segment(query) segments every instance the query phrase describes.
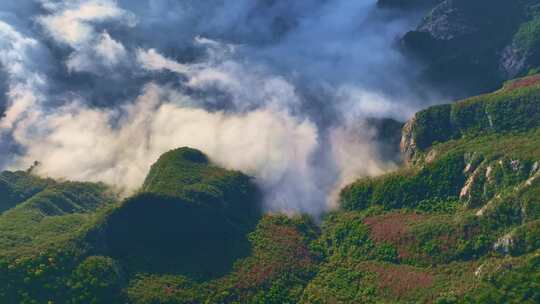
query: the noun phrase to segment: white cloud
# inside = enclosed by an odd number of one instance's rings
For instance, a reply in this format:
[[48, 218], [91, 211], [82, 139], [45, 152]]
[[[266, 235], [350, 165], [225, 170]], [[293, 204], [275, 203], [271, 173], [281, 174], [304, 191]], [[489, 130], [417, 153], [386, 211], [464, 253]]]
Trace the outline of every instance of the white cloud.
[[122, 43], [113, 39], [107, 31], [96, 33], [95, 25], [107, 21], [114, 21], [119, 24], [129, 27], [135, 26], [136, 20], [133, 14], [119, 7], [115, 1], [109, 0], [83, 0], [79, 1], [66, 1], [55, 3], [47, 1], [41, 3], [51, 14], [41, 16], [37, 19], [47, 33], [56, 41], [67, 45], [74, 50], [66, 61], [66, 65], [70, 71], [81, 72], [91, 72], [99, 75], [105, 72], [109, 72], [111, 68], [126, 59], [127, 51]]
[[367, 176], [376, 176], [397, 168], [397, 165], [391, 162], [382, 161], [378, 156], [376, 145], [371, 139], [376, 131], [361, 120], [357, 120], [358, 126], [346, 125], [334, 128], [330, 132], [330, 138], [329, 143], [334, 160], [340, 174], [333, 189], [329, 194], [328, 201], [332, 207], [337, 207], [340, 190], [360, 177]]
[[128, 54], [123, 44], [113, 39], [107, 32], [104, 32], [96, 37], [94, 42], [89, 44], [85, 47], [77, 50], [72, 53], [66, 62], [67, 70], [78, 72], [91, 72], [97, 74], [104, 72], [109, 72], [115, 67], [123, 62], [127, 62], [128, 58]]
[[26, 87], [23, 85], [16, 85], [11, 87], [7, 95], [10, 101], [10, 105], [7, 109], [4, 115], [0, 121], [0, 130], [11, 130], [18, 121], [30, 111], [34, 109], [38, 101], [36, 97], [31, 88]]
[[266, 105], [281, 109], [294, 110], [301, 102], [294, 86], [283, 77], [270, 74], [266, 69], [256, 63], [236, 60], [233, 46], [202, 38], [197, 36], [197, 43], [211, 46], [204, 61], [196, 63], [184, 64], [178, 62], [164, 56], [154, 49], [145, 50], [139, 49], [137, 53], [137, 61], [144, 70], [156, 72], [167, 71], [183, 75], [188, 79], [183, 83], [189, 88], [203, 92], [216, 90], [229, 95], [237, 110], [243, 110]]
[[96, 54], [102, 58], [105, 64], [109, 66], [113, 66], [119, 63], [126, 55], [126, 50], [124, 46], [119, 42], [111, 38], [107, 32], [103, 32], [100, 36], [97, 43], [95, 47]]
[[[318, 144], [317, 129], [311, 122], [295, 118], [284, 112], [268, 109], [262, 109], [244, 114], [231, 115], [220, 112], [211, 113], [201, 109], [183, 108], [166, 99], [172, 95], [165, 89], [150, 84], [135, 103], [120, 110], [103, 110], [91, 109], [76, 103], [39, 118], [39, 128], [44, 131], [38, 135], [21, 131], [16, 140], [28, 149], [24, 157], [20, 158], [15, 166], [24, 166], [38, 160], [43, 164], [38, 168], [42, 174], [54, 177], [76, 180], [102, 181], [132, 190], [140, 186], [152, 163], [165, 151], [182, 146], [188, 146], [202, 150], [216, 163], [228, 168], [238, 169], [255, 176], [263, 187], [276, 188], [286, 184], [308, 197], [313, 187], [309, 174], [311, 157]], [[111, 121], [120, 114], [122, 118], [118, 127], [111, 127]], [[302, 201], [291, 202], [285, 207], [295, 210]], [[296, 180], [301, 180], [311, 188], [304, 190]], [[27, 127], [31, 128], [36, 126], [33, 120]]]
[[136, 54], [137, 60], [143, 69], [150, 71], [163, 71], [165, 70], [181, 74], [186, 74], [190, 73], [190, 67], [167, 58], [154, 49], [145, 50], [139, 49]]
[[39, 64], [34, 61], [35, 57], [43, 57], [41, 46], [37, 40], [24, 36], [7, 23], [0, 21], [0, 67], [7, 74], [9, 88], [6, 94], [8, 98], [8, 106], [3, 118], [0, 118], [0, 130], [4, 130], [13, 128], [15, 123], [35, 107], [41, 97], [41, 90], [45, 87], [46, 83], [45, 78], [39, 70]]
[[39, 17], [38, 21], [55, 40], [69, 45], [75, 48], [80, 44], [88, 42], [94, 38], [95, 34], [93, 23], [103, 22], [109, 20], [118, 20], [122, 21], [129, 26], [133, 26], [135, 22], [133, 15], [122, 9], [117, 6], [116, 2], [108, 0], [92, 0], [88, 1], [66, 1], [59, 4], [53, 5], [45, 3], [44, 6], [52, 11], [52, 14]]
[[[319, 213], [325, 211], [328, 194], [333, 201], [341, 185], [359, 176], [380, 174], [393, 166], [380, 160], [371, 143], [370, 128], [358, 122], [370, 116], [406, 118], [412, 113], [401, 101], [392, 100], [365, 88], [377, 82], [376, 88], [386, 87], [386, 76], [393, 76], [391, 66], [398, 62], [386, 45], [397, 31], [389, 29], [385, 18], [373, 27], [369, 14], [374, 3], [340, 0], [335, 3], [313, 0], [259, 7], [252, 1], [186, 1], [121, 1], [125, 9], [114, 0], [35, 0], [41, 4], [44, 15], [27, 19], [36, 20], [48, 37], [40, 37], [33, 27], [22, 25], [19, 32], [5, 23], [0, 23], [0, 66], [7, 72], [9, 85], [9, 107], [0, 126], [11, 131], [10, 135], [24, 155], [9, 155], [15, 159], [12, 168], [25, 169], [37, 159], [44, 164], [39, 168], [41, 175], [78, 180], [102, 181], [132, 190], [140, 186], [151, 164], [166, 150], [186, 145], [205, 151], [218, 164], [254, 175], [265, 192], [269, 210]], [[277, 17], [291, 18], [291, 32], [276, 39], [273, 26]], [[53, 54], [58, 57], [40, 60], [40, 38], [63, 49]], [[86, 100], [95, 93], [100, 97], [116, 96], [105, 108], [96, 108], [89, 104], [105, 104], [100, 100]], [[65, 64], [70, 72], [89, 72], [83, 78], [58, 75]], [[135, 15], [126, 9], [133, 10], [142, 22], [127, 35], [116, 34], [135, 25]], [[121, 96], [133, 96], [146, 84], [141, 95], [134, 100], [119, 100]], [[197, 53], [194, 61], [182, 56], [187, 49]], [[47, 64], [55, 65], [50, 78], [43, 67]], [[152, 77], [162, 85], [147, 83]], [[318, 126], [306, 117], [317, 118]], [[197, 36], [205, 34], [220, 41]], [[91, 85], [80, 84], [88, 78]]]
[[343, 85], [337, 89], [336, 95], [336, 99], [338, 99], [341, 107], [347, 111], [343, 111], [344, 118], [350, 122], [357, 121], [367, 118], [378, 118], [391, 117], [400, 120], [406, 120], [414, 114], [415, 110], [406, 101], [400, 103], [381, 94], [360, 87], [349, 85]]
[[44, 81], [43, 77], [34, 70], [32, 59], [38, 49], [41, 48], [40, 43], [36, 40], [28, 37], [18, 32], [10, 25], [0, 20], [0, 63], [3, 70], [7, 73], [9, 78], [13, 81], [21, 82], [25, 82], [29, 84], [42, 85]]

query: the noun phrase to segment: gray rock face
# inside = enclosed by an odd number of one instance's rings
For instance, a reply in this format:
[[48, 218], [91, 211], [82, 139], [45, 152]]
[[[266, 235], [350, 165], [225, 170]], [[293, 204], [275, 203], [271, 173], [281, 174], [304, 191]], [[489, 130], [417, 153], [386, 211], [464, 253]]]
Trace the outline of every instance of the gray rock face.
[[417, 148], [415, 140], [413, 133], [415, 122], [414, 118], [407, 122], [404, 126], [402, 130], [402, 136], [400, 144], [400, 150], [402, 154], [403, 160], [406, 165], [412, 164], [414, 158], [417, 152]]
[[415, 57], [425, 64], [424, 72], [421, 76], [421, 81], [425, 81], [443, 90], [447, 94], [454, 98], [459, 98], [493, 90], [500, 86], [503, 81], [522, 73], [521, 60], [521, 54], [515, 52], [511, 49], [505, 50], [512, 42], [513, 37], [519, 27], [526, 19], [523, 4], [519, 1], [495, 0], [445, 0], [437, 4], [422, 21], [415, 30], [409, 32], [402, 38], [402, 45], [405, 52], [411, 56]]
[[515, 245], [515, 241], [514, 237], [512, 233], [508, 233], [502, 237], [497, 240], [493, 247], [494, 250], [504, 254], [509, 254]]
[[500, 65], [501, 72], [503, 73], [506, 78], [514, 78], [525, 72], [528, 66], [527, 61], [527, 57], [525, 53], [521, 50], [513, 43], [504, 49], [501, 56]]
[[419, 31], [429, 33], [434, 39], [441, 40], [450, 40], [459, 38], [467, 35], [471, 35], [479, 31], [479, 28], [468, 18], [466, 13], [460, 8], [455, 5], [454, 1], [448, 0], [439, 5], [424, 19], [417, 29]]
[[523, 16], [522, 8], [517, 1], [493, 0], [445, 0], [436, 6], [423, 20], [416, 30], [422, 32], [428, 32], [435, 40], [454, 40], [468, 36], [475, 36], [480, 39], [479, 43], [490, 43], [488, 39], [502, 34], [511, 35], [514, 33], [517, 26], [522, 20]]

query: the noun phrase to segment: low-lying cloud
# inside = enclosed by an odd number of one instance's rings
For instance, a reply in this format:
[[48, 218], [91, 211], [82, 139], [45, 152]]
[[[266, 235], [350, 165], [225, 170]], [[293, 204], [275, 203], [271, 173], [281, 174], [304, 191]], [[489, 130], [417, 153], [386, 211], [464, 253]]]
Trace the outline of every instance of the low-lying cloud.
[[[59, 178], [66, 177], [77, 180], [102, 181], [132, 191], [141, 185], [151, 165], [164, 152], [177, 147], [190, 146], [206, 152], [214, 162], [229, 168], [237, 169], [256, 176], [261, 185], [275, 187], [282, 182], [298, 186], [296, 181], [310, 183], [309, 166], [310, 156], [318, 145], [317, 128], [307, 120], [299, 120], [280, 110], [265, 108], [241, 114], [227, 114], [223, 112], [210, 112], [200, 109], [184, 107], [172, 101], [190, 98], [154, 85], [148, 85], [134, 103], [118, 109], [91, 109], [82, 104], [71, 104], [59, 109], [59, 112], [18, 125], [21, 132], [14, 138], [27, 149], [23, 157], [19, 158], [15, 166], [22, 167], [39, 159], [43, 164], [36, 168], [37, 173]], [[287, 208], [295, 209], [306, 200], [299, 197], [299, 202], [290, 202]], [[36, 128], [44, 131], [34, 134], [25, 128]]]

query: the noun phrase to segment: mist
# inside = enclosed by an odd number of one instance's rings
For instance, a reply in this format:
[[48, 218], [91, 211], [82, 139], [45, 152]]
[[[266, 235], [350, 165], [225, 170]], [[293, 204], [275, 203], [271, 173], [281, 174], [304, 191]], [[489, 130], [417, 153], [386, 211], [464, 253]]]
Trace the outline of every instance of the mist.
[[0, 97], [0, 169], [28, 169], [36, 160], [42, 164], [34, 172], [43, 176], [80, 181], [99, 181], [111, 184], [127, 195], [140, 187], [151, 165], [162, 153], [177, 147], [188, 146], [202, 150], [218, 165], [251, 174], [264, 192], [265, 207], [270, 211], [293, 213], [302, 212], [318, 215], [335, 206], [340, 188], [358, 177], [380, 175], [396, 167], [395, 159], [386, 159], [377, 140], [377, 129], [368, 122], [373, 118], [391, 118], [404, 122], [417, 110], [432, 101], [423, 92], [415, 91], [410, 79], [417, 68], [396, 50], [395, 40], [418, 20], [415, 14], [377, 9], [375, 0], [306, 0], [300, 1], [240, 0], [236, 1], [100, 0], [28, 0], [0, 4], [0, 88], [4, 88], [4, 96]]

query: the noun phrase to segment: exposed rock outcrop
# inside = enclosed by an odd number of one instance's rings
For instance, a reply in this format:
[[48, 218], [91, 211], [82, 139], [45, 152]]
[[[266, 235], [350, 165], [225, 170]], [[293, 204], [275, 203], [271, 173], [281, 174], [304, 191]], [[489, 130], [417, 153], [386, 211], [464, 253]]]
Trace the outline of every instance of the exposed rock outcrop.
[[500, 62], [500, 68], [505, 78], [513, 78], [518, 76], [526, 71], [528, 58], [520, 48], [514, 43], [506, 47], [502, 52]]
[[414, 126], [416, 122], [415, 117], [407, 122], [404, 126], [402, 130], [402, 136], [400, 144], [400, 150], [403, 156], [403, 161], [404, 159], [405, 164], [410, 165], [415, 157], [417, 152], [417, 148], [415, 140], [413, 133]]
[[527, 7], [522, 1], [490, 0], [447, 0], [435, 3], [434, 8], [423, 20], [416, 29], [407, 33], [402, 40], [403, 49], [408, 54], [419, 59], [426, 65], [420, 78], [439, 88], [449, 95], [459, 98], [468, 95], [476, 94], [494, 89], [504, 81], [523, 74], [523, 54], [508, 46], [512, 44], [513, 37], [522, 23], [528, 20]]
[[494, 244], [493, 249], [496, 251], [506, 254], [510, 253], [510, 252], [514, 246], [515, 242], [514, 237], [512, 232], [511, 232], [498, 239], [496, 243]]

